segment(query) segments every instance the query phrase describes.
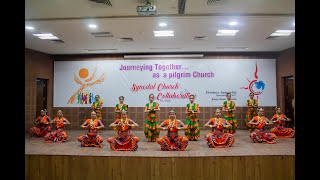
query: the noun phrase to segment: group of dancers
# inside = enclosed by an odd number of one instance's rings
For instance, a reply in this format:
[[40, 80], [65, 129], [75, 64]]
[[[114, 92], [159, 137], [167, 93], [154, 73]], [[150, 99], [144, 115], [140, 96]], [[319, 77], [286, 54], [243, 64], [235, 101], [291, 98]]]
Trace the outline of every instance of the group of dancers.
[[[145, 123], [144, 133], [148, 142], [157, 142], [160, 146], [161, 150], [168, 151], [182, 151], [186, 149], [189, 141], [197, 141], [200, 136], [199, 120], [198, 115], [200, 112], [199, 104], [194, 102], [196, 96], [192, 95], [189, 96], [190, 103], [186, 104], [186, 119], [184, 123], [176, 118], [176, 112], [173, 110], [169, 111], [168, 118], [159, 124], [158, 119], [157, 112], [160, 111], [159, 103], [154, 101], [154, 94], [149, 94], [149, 102], [145, 105], [144, 112], [148, 114]], [[250, 92], [246, 105], [248, 109], [245, 121], [250, 133], [250, 137], [254, 143], [265, 143], [272, 144], [276, 143], [276, 139], [281, 137], [288, 138], [294, 137], [294, 130], [291, 128], [285, 128], [282, 124], [286, 121], [291, 121], [291, 119], [282, 114], [280, 106], [275, 108], [276, 113], [270, 120], [264, 116], [264, 110], [262, 107], [258, 108], [258, 101], [254, 98], [254, 94]], [[215, 109], [214, 116], [209, 121], [205, 123], [204, 127], [211, 128], [211, 132], [206, 134], [204, 138], [210, 148], [219, 148], [230, 147], [235, 141], [235, 134], [237, 127], [237, 121], [234, 113], [236, 110], [235, 102], [231, 100], [231, 93], [226, 93], [227, 100], [223, 102], [222, 109]], [[115, 105], [116, 120], [108, 126], [116, 132], [116, 136], [113, 136], [107, 139], [111, 149], [115, 151], [137, 151], [140, 138], [131, 134], [130, 130], [138, 125], [136, 122], [128, 117], [128, 112], [129, 108], [127, 104], [124, 104], [124, 96], [119, 96], [119, 104]], [[46, 113], [46, 110], [41, 110], [41, 114], [35, 121], [35, 126], [30, 129], [30, 133], [32, 137], [43, 137], [45, 142], [65, 142], [68, 137], [64, 126], [71, 123], [63, 116], [62, 110], [57, 111], [57, 115], [52, 121]], [[92, 104], [91, 118], [87, 119], [80, 127], [89, 130], [86, 134], [80, 136], [76, 139], [80, 142], [81, 147], [102, 147], [103, 138], [101, 137], [100, 130], [105, 127], [102, 121], [102, 111], [103, 102], [97, 94], [95, 100]], [[271, 128], [269, 133], [265, 129], [266, 125], [275, 124], [275, 127]], [[165, 136], [159, 138], [160, 130], [168, 131]], [[183, 130], [185, 136], [179, 135], [178, 130]], [[50, 124], [56, 124], [53, 131]], [[224, 117], [221, 116], [224, 112]]]

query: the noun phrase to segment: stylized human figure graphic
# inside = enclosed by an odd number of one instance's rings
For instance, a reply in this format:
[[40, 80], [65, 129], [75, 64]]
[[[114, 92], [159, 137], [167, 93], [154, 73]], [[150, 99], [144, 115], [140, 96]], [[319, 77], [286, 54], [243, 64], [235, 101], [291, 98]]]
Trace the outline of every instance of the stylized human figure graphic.
[[87, 78], [89, 74], [89, 73], [88, 69], [84, 68], [83, 68], [79, 70], [79, 77], [83, 79], [81, 81], [75, 74], [74, 79], [74, 80], [78, 85], [79, 83], [80, 87], [70, 98], [67, 103], [70, 104], [74, 104], [77, 97], [79, 93], [83, 93], [84, 90], [88, 87], [98, 84], [102, 83], [104, 80], [104, 74], [103, 74], [96, 80], [94, 80], [96, 76], [96, 72], [97, 68], [95, 68], [92, 74], [89, 78]]

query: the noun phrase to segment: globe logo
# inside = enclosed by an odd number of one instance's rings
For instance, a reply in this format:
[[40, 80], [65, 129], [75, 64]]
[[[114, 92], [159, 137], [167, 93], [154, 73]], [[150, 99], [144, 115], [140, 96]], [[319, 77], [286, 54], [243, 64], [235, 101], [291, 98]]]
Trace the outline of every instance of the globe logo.
[[249, 91], [255, 94], [255, 95], [259, 95], [262, 94], [262, 93], [265, 88], [265, 83], [263, 81], [259, 80], [253, 80], [252, 82], [251, 80], [249, 87]]
[[250, 84], [246, 87], [241, 87], [241, 89], [245, 89], [251, 91], [249, 92], [254, 93], [254, 95], [258, 96], [263, 93], [264, 89], [265, 89], [266, 85], [263, 81], [258, 79], [258, 66], [256, 62], [256, 69], [254, 73], [254, 78], [256, 79], [252, 80], [247, 79], [249, 83]]

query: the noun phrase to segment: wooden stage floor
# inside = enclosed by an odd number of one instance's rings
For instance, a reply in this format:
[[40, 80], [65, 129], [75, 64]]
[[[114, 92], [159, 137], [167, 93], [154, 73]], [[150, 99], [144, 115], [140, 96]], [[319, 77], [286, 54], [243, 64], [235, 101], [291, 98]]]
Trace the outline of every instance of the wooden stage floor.
[[[161, 151], [159, 144], [148, 142], [141, 130], [135, 131], [131, 131], [132, 134], [140, 138], [139, 147], [137, 151], [112, 151], [109, 146], [106, 140], [109, 137], [115, 135], [114, 130], [105, 130], [101, 132], [102, 137], [104, 141], [102, 148], [90, 147], [80, 147], [80, 143], [77, 141], [77, 137], [87, 132], [84, 130], [69, 130], [67, 132], [69, 137], [66, 143], [44, 143], [43, 138], [31, 138], [27, 133], [25, 137], [25, 155], [58, 155], [93, 156], [121, 156], [144, 157], [201, 157], [224, 156], [248, 156], [291, 155], [295, 155], [295, 138], [276, 138], [277, 144], [271, 144], [253, 143], [249, 137], [250, 133], [246, 130], [238, 130], [235, 134], [235, 141], [231, 147], [227, 148], [209, 148], [206, 143], [204, 137], [210, 130], [201, 130], [199, 141], [190, 141], [185, 151], [175, 151], [173, 152]], [[161, 131], [160, 137], [165, 135], [166, 131]]]

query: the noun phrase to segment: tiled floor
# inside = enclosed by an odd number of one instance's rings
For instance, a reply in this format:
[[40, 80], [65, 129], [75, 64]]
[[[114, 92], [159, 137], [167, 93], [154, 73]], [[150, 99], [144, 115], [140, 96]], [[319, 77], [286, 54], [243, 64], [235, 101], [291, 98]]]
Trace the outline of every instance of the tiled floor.
[[[115, 135], [115, 132], [111, 130], [106, 130], [101, 133], [104, 141], [102, 148], [90, 147], [80, 147], [80, 143], [77, 141], [77, 137], [87, 132], [84, 130], [67, 131], [69, 137], [66, 143], [44, 143], [43, 138], [30, 138], [28, 134], [25, 137], [25, 154], [42, 155], [67, 155], [90, 156], [121, 156], [156, 157], [192, 157], [215, 156], [246, 156], [269, 155], [295, 155], [295, 138], [280, 138], [276, 139], [277, 143], [275, 144], [265, 144], [253, 143], [249, 137], [249, 132], [246, 130], [238, 130], [235, 134], [235, 141], [231, 147], [227, 148], [209, 148], [206, 143], [204, 137], [210, 130], [201, 130], [201, 135], [198, 141], [190, 141], [185, 151], [179, 151], [171, 152], [161, 151], [159, 144], [147, 142], [146, 138], [144, 136], [143, 131], [131, 131], [132, 134], [140, 138], [139, 146], [138, 150], [133, 152], [113, 151], [109, 148], [109, 143], [105, 142], [108, 137]], [[165, 135], [166, 131], [161, 131], [160, 137]], [[180, 132], [181, 136], [184, 133]]]

